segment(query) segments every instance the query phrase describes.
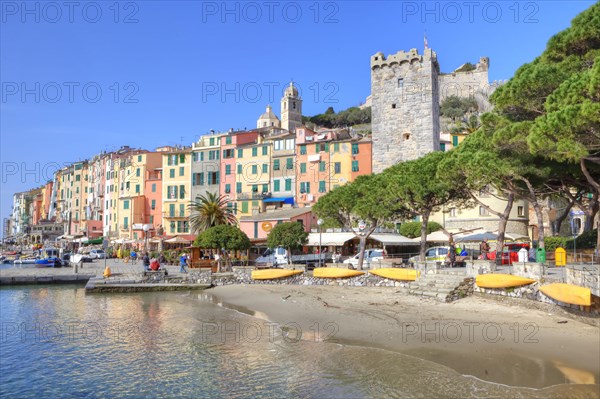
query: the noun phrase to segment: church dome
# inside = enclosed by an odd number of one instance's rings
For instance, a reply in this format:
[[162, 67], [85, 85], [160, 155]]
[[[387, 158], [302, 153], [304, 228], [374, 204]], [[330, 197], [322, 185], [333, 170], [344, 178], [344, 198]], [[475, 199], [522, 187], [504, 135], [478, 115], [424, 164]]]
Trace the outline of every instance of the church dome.
[[271, 119], [279, 120], [277, 116], [272, 112], [272, 108], [269, 104], [266, 109], [266, 112], [262, 114], [259, 118], [259, 120], [273, 120]]
[[285, 92], [285, 96], [290, 97], [298, 97], [298, 90], [293, 84], [293, 82], [290, 82], [290, 85], [286, 88]]

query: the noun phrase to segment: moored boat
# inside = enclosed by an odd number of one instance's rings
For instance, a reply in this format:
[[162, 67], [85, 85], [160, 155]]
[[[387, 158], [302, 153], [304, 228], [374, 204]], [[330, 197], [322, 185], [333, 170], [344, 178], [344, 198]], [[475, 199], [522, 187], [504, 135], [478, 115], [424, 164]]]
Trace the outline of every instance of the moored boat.
[[369, 273], [380, 277], [385, 278], [396, 280], [409, 281], [414, 281], [420, 276], [420, 272], [414, 269], [394, 268], [380, 268], [378, 269], [370, 270]]
[[323, 267], [321, 268], [315, 268], [313, 271], [313, 277], [324, 278], [346, 278], [358, 276], [365, 273], [362, 271], [355, 270], [343, 268], [327, 267]]
[[541, 286], [539, 289], [544, 295], [561, 302], [576, 305], [587, 306], [591, 306], [591, 291], [589, 288], [577, 286], [576, 285], [561, 283], [555, 283]]
[[303, 273], [302, 270], [278, 269], [265, 269], [263, 270], [258, 270], [252, 271], [251, 276], [253, 280], [263, 280], [276, 279], [288, 277]]
[[481, 274], [476, 277], [476, 283], [478, 287], [485, 288], [508, 288], [531, 284], [537, 281], [536, 280], [528, 278], [506, 274]]

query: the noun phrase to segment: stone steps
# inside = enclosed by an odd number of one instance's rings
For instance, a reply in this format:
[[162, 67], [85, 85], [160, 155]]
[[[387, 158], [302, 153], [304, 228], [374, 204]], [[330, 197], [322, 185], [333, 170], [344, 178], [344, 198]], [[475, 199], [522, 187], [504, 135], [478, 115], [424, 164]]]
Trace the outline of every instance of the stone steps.
[[420, 296], [430, 297], [442, 301], [446, 301], [451, 293], [462, 283], [466, 277], [464, 270], [455, 271], [447, 270], [439, 270], [435, 273], [426, 274], [416, 281], [409, 284], [408, 289], [409, 294]]

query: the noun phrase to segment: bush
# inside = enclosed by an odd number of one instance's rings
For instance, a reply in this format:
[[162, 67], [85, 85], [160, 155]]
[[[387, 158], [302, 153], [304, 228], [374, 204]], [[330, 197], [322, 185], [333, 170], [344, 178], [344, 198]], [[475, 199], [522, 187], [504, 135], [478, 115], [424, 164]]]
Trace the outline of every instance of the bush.
[[544, 241], [545, 247], [546, 252], [554, 251], [556, 248], [561, 247], [566, 249], [566, 243], [568, 239], [567, 237], [545, 237]]
[[[400, 234], [404, 236], [409, 238], [413, 238], [420, 237], [421, 233], [421, 222], [408, 222], [401, 225], [399, 230]], [[427, 234], [442, 229], [441, 225], [435, 222], [428, 222], [427, 227]]]
[[577, 237], [575, 240], [571, 237], [546, 237], [544, 241], [546, 251], [553, 251], [557, 248], [560, 247], [571, 250], [574, 249], [574, 240], [577, 249], [593, 249], [596, 247], [598, 230], [594, 228], [594, 230], [584, 233]]

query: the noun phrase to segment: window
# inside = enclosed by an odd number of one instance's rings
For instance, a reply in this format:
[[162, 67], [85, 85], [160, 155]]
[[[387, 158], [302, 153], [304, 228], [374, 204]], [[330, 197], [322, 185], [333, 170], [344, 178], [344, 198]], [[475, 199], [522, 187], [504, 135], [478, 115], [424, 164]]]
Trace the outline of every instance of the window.
[[268, 173], [268, 164], [266, 163], [262, 165], [262, 172], [264, 173]]
[[142, 162], [142, 155], [138, 155], [138, 159], [137, 157], [138, 161], [138, 162]]
[[229, 184], [225, 184], [225, 193], [230, 193], [231, 191], [231, 185]]
[[244, 157], [243, 156], [243, 149], [239, 148], [241, 149], [238, 149], [238, 153], [237, 157], [240, 158]]
[[185, 163], [185, 156], [186, 158], [185, 154], [180, 154], [179, 157], [179, 162], [181, 163]]
[[334, 152], [339, 152], [339, 143], [334, 143]]
[[319, 181], [319, 187], [318, 191], [321, 193], [327, 192], [326, 191], [326, 186], [325, 181]]
[[262, 149], [262, 155], [267, 155], [268, 153], [268, 148], [267, 146], [263, 146]]
[[232, 137], [228, 136], [227, 135], [225, 142], [225, 144], [230, 145], [228, 144], [232, 144]]
[[303, 193], [310, 193], [310, 183], [308, 182], [301, 182], [300, 185], [300, 192]]
[[353, 160], [352, 163], [352, 172], [358, 172], [359, 170], [359, 162], [355, 160]]
[[154, 224], [154, 217], [155, 216], [151, 215], [149, 217], [149, 222], [150, 224]]
[[445, 143], [440, 143], [440, 149], [441, 151], [445, 151], [446, 150], [446, 146]]
[[152, 199], [154, 200], [151, 200], [151, 209], [154, 210], [156, 209], [156, 200]]
[[285, 191], [291, 191], [292, 187], [292, 180], [290, 179], [285, 179]]
[[169, 215], [170, 217], [174, 217], [175, 215], [175, 204], [169, 204]]
[[324, 172], [326, 169], [326, 165], [325, 161], [320, 161], [319, 164], [319, 170], [320, 172]]
[[275, 159], [273, 163], [273, 169], [277, 171], [278, 170], [280, 170], [280, 161], [279, 159]]
[[452, 143], [453, 147], [457, 147], [459, 143], [458, 140], [458, 136], [452, 136]]
[[225, 173], [226, 175], [230, 175], [231, 173], [231, 166], [232, 165], [229, 164], [225, 165]]
[[129, 200], [124, 200], [124, 204], [123, 209], [127, 210], [128, 208], [129, 210]]
[[317, 143], [316, 146], [316, 152], [328, 152], [329, 150], [329, 144], [327, 143]]
[[135, 193], [139, 194], [140, 192], [140, 186], [138, 183], [135, 187]]
[[258, 192], [258, 185], [252, 185], [252, 191], [253, 193]]
[[180, 217], [184, 217], [185, 215], [185, 204], [180, 204], [179, 207], [179, 215]]
[[250, 170], [252, 170], [252, 174], [257, 174], [257, 165], [252, 165], [252, 169]]
[[303, 155], [307, 153], [306, 150], [306, 145], [300, 145], [300, 154]]
[[242, 184], [243, 183], [240, 182], [236, 183], [236, 193], [242, 193]]
[[352, 146], [352, 153], [353, 155], [358, 154], [359, 154], [359, 147], [358, 143], [353, 143]]
[[215, 144], [215, 140], [214, 138], [210, 138], [209, 140], [209, 144], [210, 146], [214, 146]]
[[136, 168], [136, 177], [140, 177], [141, 172], [140, 168]]
[[169, 172], [169, 176], [170, 178], [174, 178], [175, 176], [175, 169], [170, 169]]
[[258, 150], [258, 149], [259, 148], [256, 147], [252, 148], [252, 155], [253, 157], [257, 156]]
[[180, 185], [179, 188], [180, 199], [186, 198], [185, 197], [185, 187], [184, 185]]
[[268, 188], [268, 184], [262, 184], [262, 193], [267, 193], [269, 191]]
[[123, 228], [127, 230], [128, 228], [128, 217], [124, 217], [124, 223]]
[[151, 190], [154, 194], [156, 191], [156, 183], [153, 183], [151, 186]]
[[302, 174], [306, 173], [306, 163], [301, 163], [300, 166], [300, 173]]
[[171, 233], [175, 233], [175, 227], [176, 225], [174, 221], [170, 222], [170, 231]]
[[341, 163], [339, 162], [335, 162], [334, 165], [334, 173], [337, 174], [341, 173]]
[[456, 217], [457, 215], [457, 209], [455, 208], [451, 208], [449, 214], [450, 217]]
[[480, 206], [479, 209], [479, 215], [482, 216], [489, 216], [489, 212], [488, 209], [482, 206]]
[[517, 209], [518, 213], [517, 211], [519, 217], [523, 217], [524, 215], [524, 207], [522, 206], [518, 206]]
[[227, 150], [223, 150], [223, 158], [226, 159], [233, 158], [234, 156], [234, 149], [225, 149]]
[[81, 177], [80, 175], [76, 175], [75, 180], [75, 181], [79, 182]]
[[247, 201], [243, 201], [241, 204], [241, 212], [243, 213], [247, 213], [248, 211], [248, 203]]
[[194, 152], [193, 154], [192, 152], [192, 161], [194, 162], [198, 161], [198, 153]]
[[208, 185], [218, 185], [219, 183], [219, 172], [208, 172], [207, 177], [207, 181]]
[[237, 166], [237, 174], [242, 174], [242, 166], [243, 165], [239, 164]]
[[404, 79], [403, 78], [399, 78], [397, 84], [398, 82], [398, 88], [402, 88], [403, 86]]
[[204, 152], [200, 152], [200, 161], [204, 161]]

